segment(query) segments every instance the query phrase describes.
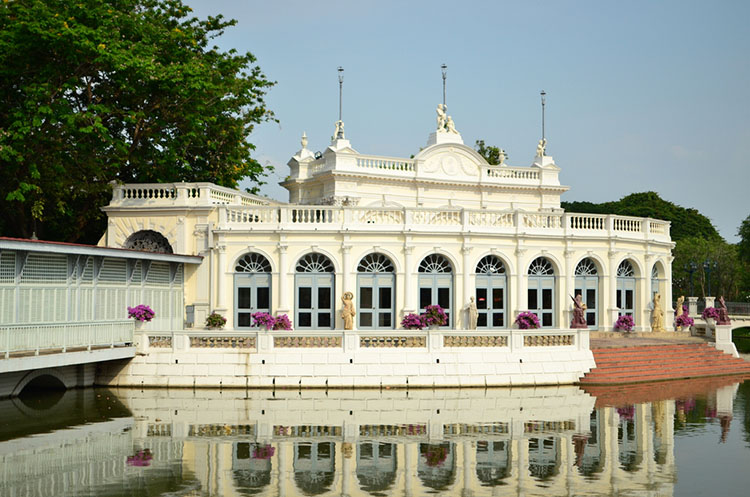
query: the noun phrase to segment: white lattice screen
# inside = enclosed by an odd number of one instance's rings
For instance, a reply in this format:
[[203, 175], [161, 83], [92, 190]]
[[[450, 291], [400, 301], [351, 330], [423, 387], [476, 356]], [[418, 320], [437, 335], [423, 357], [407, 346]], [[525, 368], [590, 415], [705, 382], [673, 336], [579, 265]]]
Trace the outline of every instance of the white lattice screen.
[[[144, 265], [141, 260], [130, 264], [124, 259], [105, 257], [100, 260], [100, 269], [96, 278], [94, 257], [81, 258], [55, 254], [29, 253], [21, 270], [20, 284], [15, 285], [16, 255], [13, 251], [3, 251], [0, 255], [0, 323], [5, 324], [79, 322], [127, 319], [127, 307], [146, 303], [157, 313], [151, 328], [161, 330], [181, 329], [183, 325], [183, 267], [179, 264], [173, 281], [170, 263], [152, 262], [149, 266], [148, 274], [143, 278]], [[128, 282], [128, 269], [132, 269], [132, 277]]]

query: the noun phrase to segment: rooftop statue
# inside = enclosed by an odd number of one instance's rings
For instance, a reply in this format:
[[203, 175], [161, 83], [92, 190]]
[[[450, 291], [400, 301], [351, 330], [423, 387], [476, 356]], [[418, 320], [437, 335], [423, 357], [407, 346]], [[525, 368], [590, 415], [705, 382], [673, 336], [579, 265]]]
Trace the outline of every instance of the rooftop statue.
[[445, 109], [446, 111], [447, 106], [443, 104], [438, 104], [436, 111], [437, 113], [437, 130], [442, 132], [445, 128], [446, 124], [446, 114]]
[[446, 128], [448, 132], [458, 134], [451, 116], [447, 116], [446, 123]]
[[306, 149], [308, 143], [308, 139], [305, 132], [303, 132], [303, 134], [301, 138], [301, 145], [303, 150]]
[[344, 131], [344, 122], [340, 120], [335, 122], [335, 132], [334, 139], [343, 139], [345, 138]]
[[537, 147], [536, 154], [537, 157], [541, 157], [545, 156], [545, 155], [547, 140], [543, 138], [539, 140]]
[[499, 159], [498, 165], [502, 166], [507, 158], [507, 154], [505, 150], [504, 149], [500, 149], [499, 154], [498, 161]]

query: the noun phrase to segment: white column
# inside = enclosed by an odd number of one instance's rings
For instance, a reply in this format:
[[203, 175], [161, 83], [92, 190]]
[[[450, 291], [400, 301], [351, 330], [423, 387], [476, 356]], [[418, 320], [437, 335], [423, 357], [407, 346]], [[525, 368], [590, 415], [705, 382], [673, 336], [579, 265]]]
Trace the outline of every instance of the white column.
[[511, 314], [508, 318], [510, 325], [514, 322], [515, 318], [518, 313], [527, 309], [528, 307], [528, 301], [527, 288], [528, 290], [527, 267], [525, 257], [526, 249], [518, 247], [515, 252], [516, 258], [516, 272], [515, 276], [517, 289], [514, 301], [515, 303], [514, 308]]
[[278, 279], [278, 293], [279, 297], [278, 302], [277, 314], [282, 313], [290, 313], [289, 294], [292, 290], [288, 288], [288, 280], [287, 253], [288, 245], [280, 243], [277, 246], [279, 254]]
[[665, 315], [664, 322], [666, 330], [673, 331], [674, 311], [672, 307], [673, 298], [672, 289], [672, 280], [671, 276], [672, 272], [672, 263], [673, 257], [669, 257], [664, 269], [665, 273], [663, 279], [659, 280], [663, 286], [662, 305]]
[[[572, 257], [573, 253], [569, 250], [564, 250], [564, 285], [563, 292], [560, 298], [562, 315], [562, 320], [560, 323], [559, 328], [564, 329], [569, 327], [572, 320], [572, 313], [571, 302], [569, 299], [569, 295], [575, 297], [574, 292], [575, 292], [574, 269], [572, 265]], [[585, 302], [585, 295], [582, 295], [583, 302]]]
[[606, 321], [599, 327], [603, 331], [612, 331], [616, 320], [617, 320], [619, 308], [617, 306], [616, 296], [617, 282], [617, 272], [616, 253], [613, 251], [609, 251], [609, 276], [607, 279], [608, 289], [607, 293], [609, 301], [607, 305], [607, 311], [605, 317]]
[[404, 314], [414, 312], [416, 311], [415, 298], [415, 277], [413, 271], [413, 246], [404, 246], [404, 289], [405, 297], [404, 301], [405, 303]]
[[344, 292], [349, 291], [356, 295], [356, 289], [352, 287], [352, 271], [350, 257], [352, 245], [342, 245], [341, 249], [342, 255], [342, 284], [343, 288], [338, 292], [338, 297], [342, 296]]
[[[471, 281], [472, 268], [471, 267], [471, 253], [472, 247], [463, 246], [461, 250], [463, 257], [463, 281], [462, 288], [463, 294], [458, 296], [462, 297], [461, 305], [457, 307], [456, 311], [460, 311], [460, 315], [462, 316], [463, 326], [464, 329], [469, 329], [467, 312], [464, 311], [464, 307], [468, 304], [470, 297], [474, 295], [475, 291]], [[458, 328], [458, 323], [456, 323], [456, 328]]]
[[218, 251], [216, 274], [215, 282], [217, 290], [217, 308], [216, 310], [223, 314], [227, 311], [225, 296], [226, 292], [225, 289], [225, 270], [226, 250], [226, 246], [222, 245], [217, 247], [217, 253]]

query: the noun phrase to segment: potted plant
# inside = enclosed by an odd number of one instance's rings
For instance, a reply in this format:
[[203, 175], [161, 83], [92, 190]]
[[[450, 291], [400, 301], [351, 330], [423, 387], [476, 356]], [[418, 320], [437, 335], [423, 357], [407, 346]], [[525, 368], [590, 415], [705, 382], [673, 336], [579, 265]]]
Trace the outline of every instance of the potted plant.
[[683, 331], [685, 331], [694, 325], [694, 320], [686, 313], [679, 315], [675, 320], [675, 326], [679, 328]]
[[628, 332], [632, 331], [635, 325], [634, 321], [632, 316], [628, 315], [620, 315], [616, 321], [614, 325], [614, 329], [616, 330]]
[[402, 327], [408, 330], [420, 330], [423, 328], [423, 324], [422, 320], [419, 315], [411, 313], [405, 315], [401, 322]]
[[128, 317], [135, 320], [135, 328], [138, 330], [142, 329], [145, 322], [149, 322], [155, 317], [155, 313], [150, 307], [146, 305], [141, 304], [135, 307], [127, 307]]
[[255, 459], [269, 459], [273, 456], [275, 452], [275, 448], [268, 444], [263, 445], [257, 444], [253, 447], [252, 458]]
[[708, 325], [713, 326], [720, 316], [718, 309], [714, 307], [706, 307], [700, 316], [707, 322]]
[[425, 312], [420, 315], [423, 325], [431, 329], [436, 329], [447, 324], [448, 318], [442, 307], [439, 305], [429, 305], [425, 307]]
[[538, 317], [535, 313], [528, 311], [523, 311], [518, 314], [515, 320], [515, 324], [518, 325], [519, 329], [536, 329], [540, 328], [540, 322]]
[[208, 329], [222, 329], [225, 325], [227, 320], [221, 315], [213, 311], [205, 320], [205, 324]]
[[292, 331], [292, 324], [290, 319], [287, 314], [281, 314], [275, 318], [272, 328], [274, 330]]
[[253, 326], [259, 328], [264, 331], [274, 329], [275, 322], [275, 318], [269, 313], [265, 312], [256, 312], [251, 315], [253, 322]]

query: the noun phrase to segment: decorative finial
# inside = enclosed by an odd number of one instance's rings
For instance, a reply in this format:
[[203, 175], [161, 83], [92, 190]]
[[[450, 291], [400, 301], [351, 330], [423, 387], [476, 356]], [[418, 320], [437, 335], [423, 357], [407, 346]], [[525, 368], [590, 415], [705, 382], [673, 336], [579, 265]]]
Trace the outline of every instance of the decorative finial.
[[546, 137], [545, 134], [545, 112], [546, 96], [546, 92], [542, 89], [540, 93], [541, 98], [542, 114], [542, 138], [544, 141]]
[[343, 106], [343, 87], [344, 75], [343, 76], [344, 69], [340, 65], [337, 69], [338, 73], [339, 91], [339, 118], [335, 125], [335, 139], [345, 139], [344, 133], [343, 112], [342, 114]]
[[447, 70], [447, 66], [444, 62], [441, 66], [442, 77], [443, 87], [443, 105], [445, 111], [446, 103], [446, 88]]
[[302, 150], [306, 149], [308, 143], [308, 139], [306, 135], [306, 132], [303, 131], [303, 134], [301, 138], [301, 142]]

